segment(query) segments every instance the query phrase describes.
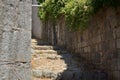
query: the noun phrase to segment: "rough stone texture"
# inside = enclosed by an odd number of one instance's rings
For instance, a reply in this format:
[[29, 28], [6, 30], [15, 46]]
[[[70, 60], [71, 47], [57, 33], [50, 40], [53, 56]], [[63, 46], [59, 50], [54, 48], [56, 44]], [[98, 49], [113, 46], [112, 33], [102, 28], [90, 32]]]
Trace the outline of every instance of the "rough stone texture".
[[1, 76], [0, 80], [30, 80], [30, 65], [29, 64], [19, 63], [5, 63], [7, 64], [3, 63], [3, 64], [4, 65], [0, 64], [0, 78]]
[[[119, 80], [120, 78], [120, 76], [115, 76], [115, 74], [116, 72], [113, 71], [119, 71], [116, 73], [119, 73], [120, 67], [119, 68], [120, 63], [120, 59], [119, 59], [120, 54], [119, 49], [120, 51], [120, 7], [119, 7], [115, 10], [114, 10], [110, 8], [103, 9], [96, 14], [90, 21], [89, 24], [89, 28], [81, 33], [82, 32], [74, 31], [68, 31], [65, 27], [65, 23], [63, 17], [59, 18], [57, 24], [54, 29], [53, 27], [55, 26], [49, 21], [45, 23], [44, 35], [43, 33], [44, 37], [43, 38], [48, 41], [49, 41], [52, 45], [54, 41], [55, 43], [54, 44], [60, 46], [65, 46], [63, 47], [73, 52], [78, 53], [78, 56], [80, 53], [80, 55], [91, 63], [95, 64], [97, 67], [104, 71], [108, 72], [108, 74], [110, 77], [110, 79], [108, 80]], [[52, 34], [52, 38], [51, 36]]]
[[30, 80], [30, 63], [31, 49], [30, 45], [31, 41], [31, 18], [32, 4], [31, 0], [0, 0], [0, 80]]

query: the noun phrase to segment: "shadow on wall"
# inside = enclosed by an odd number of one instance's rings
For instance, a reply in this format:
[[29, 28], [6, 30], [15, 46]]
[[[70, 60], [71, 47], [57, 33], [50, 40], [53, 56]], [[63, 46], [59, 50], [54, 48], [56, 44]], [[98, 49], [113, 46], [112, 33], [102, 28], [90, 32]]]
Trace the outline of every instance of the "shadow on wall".
[[62, 73], [58, 76], [56, 80], [109, 80], [107, 79], [108, 77], [107, 73], [106, 73], [101, 70], [97, 69], [95, 65], [91, 63], [90, 63], [84, 59], [84, 58], [77, 55], [69, 54], [68, 52], [65, 54], [58, 54], [61, 55], [63, 60], [64, 60], [67, 65], [67, 69]]

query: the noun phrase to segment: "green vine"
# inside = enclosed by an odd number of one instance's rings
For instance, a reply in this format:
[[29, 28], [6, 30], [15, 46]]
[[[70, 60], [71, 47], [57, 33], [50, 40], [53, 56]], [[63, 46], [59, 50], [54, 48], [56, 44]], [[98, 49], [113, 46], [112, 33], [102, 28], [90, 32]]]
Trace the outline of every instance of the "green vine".
[[120, 1], [118, 0], [38, 0], [39, 3], [42, 7], [39, 8], [39, 16], [41, 20], [45, 21], [50, 20], [55, 22], [58, 18], [60, 15], [64, 15], [65, 16], [66, 24], [69, 29], [76, 30], [83, 30], [87, 28], [88, 22], [91, 16], [100, 10], [100, 8], [107, 7], [111, 7], [115, 8], [120, 5]]
[[66, 17], [66, 21], [67, 27], [68, 27], [73, 30], [73, 29], [76, 30], [81, 30], [82, 28], [82, 30], [86, 28], [87, 27], [87, 23], [89, 19], [90, 15], [91, 17], [92, 12], [92, 8], [89, 3], [88, 0], [69, 0], [66, 4], [63, 10], [63, 14], [64, 13]]
[[[42, 3], [41, 4], [42, 6], [39, 10], [39, 15], [42, 21], [43, 20], [45, 21], [49, 19], [53, 21], [56, 21], [57, 18], [61, 13], [62, 8], [65, 6], [64, 2], [61, 0], [46, 0]], [[41, 2], [41, 1], [40, 0], [40, 2]]]

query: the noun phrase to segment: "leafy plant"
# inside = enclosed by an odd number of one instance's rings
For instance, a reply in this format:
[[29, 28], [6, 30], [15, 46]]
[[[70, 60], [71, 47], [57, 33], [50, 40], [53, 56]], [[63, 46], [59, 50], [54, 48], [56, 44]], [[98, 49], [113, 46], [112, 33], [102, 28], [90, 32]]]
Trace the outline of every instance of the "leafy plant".
[[87, 28], [87, 25], [89, 20], [91, 16], [100, 10], [100, 8], [102, 8], [106, 6], [107, 7], [111, 7], [115, 8], [120, 5], [120, 1], [118, 0], [37, 0], [39, 1], [39, 5], [40, 4], [43, 6], [39, 8], [39, 16], [41, 20], [45, 21], [50, 20], [54, 22], [55, 24], [55, 22], [58, 18], [60, 15], [64, 15], [65, 16], [66, 24], [67, 27], [72, 30], [83, 30]]
[[88, 0], [71, 0], [67, 2], [63, 10], [64, 15], [65, 13], [66, 19], [66, 23], [69, 28], [73, 30], [73, 29], [76, 30], [81, 30], [82, 28], [82, 30], [86, 28], [87, 27], [87, 23], [89, 19], [90, 15], [91, 17], [92, 11], [92, 7], [90, 5]]
[[61, 14], [61, 10], [64, 6], [65, 5], [63, 1], [61, 0], [46, 0], [41, 4], [42, 6], [39, 10], [39, 15], [42, 20], [46, 20], [51, 19], [49, 20], [55, 21], [60, 14]]

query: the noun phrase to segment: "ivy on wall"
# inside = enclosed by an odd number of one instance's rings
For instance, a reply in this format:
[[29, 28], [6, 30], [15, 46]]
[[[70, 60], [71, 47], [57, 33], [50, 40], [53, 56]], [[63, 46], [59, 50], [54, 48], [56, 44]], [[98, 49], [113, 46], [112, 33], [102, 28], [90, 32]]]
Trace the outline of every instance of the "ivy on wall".
[[39, 4], [43, 6], [39, 8], [39, 16], [41, 20], [45, 21], [50, 20], [55, 22], [59, 16], [64, 15], [65, 17], [66, 22], [66, 26], [70, 29], [75, 30], [83, 30], [87, 28], [88, 22], [91, 16], [93, 15], [101, 9], [99, 8], [106, 7], [111, 7], [115, 8], [120, 5], [120, 1], [118, 0], [38, 0]]

